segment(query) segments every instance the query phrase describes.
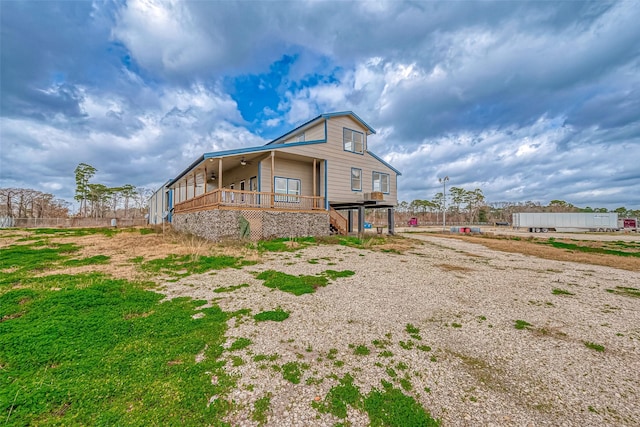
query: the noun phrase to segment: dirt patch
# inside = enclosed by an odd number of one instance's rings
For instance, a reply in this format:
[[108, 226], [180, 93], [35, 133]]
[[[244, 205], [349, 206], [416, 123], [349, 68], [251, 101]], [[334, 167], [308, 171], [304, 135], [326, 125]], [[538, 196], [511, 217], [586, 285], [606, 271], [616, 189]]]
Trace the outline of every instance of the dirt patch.
[[0, 248], [8, 247], [17, 243], [22, 239], [26, 238], [32, 235], [32, 233], [25, 230], [21, 230], [5, 229], [0, 231]]
[[473, 269], [464, 266], [452, 264], [439, 264], [436, 266], [445, 271], [469, 272], [474, 270], [471, 270]]

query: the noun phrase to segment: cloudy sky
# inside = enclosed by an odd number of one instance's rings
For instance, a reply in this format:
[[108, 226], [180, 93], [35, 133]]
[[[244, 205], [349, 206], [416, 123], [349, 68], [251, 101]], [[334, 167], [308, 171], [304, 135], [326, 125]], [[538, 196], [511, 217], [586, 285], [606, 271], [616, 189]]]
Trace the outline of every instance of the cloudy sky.
[[73, 169], [82, 161], [99, 169], [93, 181], [112, 186], [128, 184], [155, 189], [205, 152], [263, 144], [320, 113], [352, 110], [379, 132], [370, 138], [369, 148], [404, 173], [399, 180], [400, 200], [431, 199], [442, 188], [437, 178], [449, 175], [449, 186], [483, 190], [488, 202], [565, 200], [578, 206], [640, 209], [640, 1], [439, 2], [243, 1], [25, 1], [1, 0], [0, 187], [30, 187], [71, 200], [75, 189]]

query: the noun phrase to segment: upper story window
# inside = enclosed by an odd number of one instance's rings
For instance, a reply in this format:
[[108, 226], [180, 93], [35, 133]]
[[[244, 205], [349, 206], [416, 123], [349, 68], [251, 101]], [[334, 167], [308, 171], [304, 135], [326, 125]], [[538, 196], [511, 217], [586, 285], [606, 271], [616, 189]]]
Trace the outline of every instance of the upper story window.
[[352, 168], [351, 171], [351, 189], [354, 191], [362, 191], [362, 170], [357, 168]]
[[390, 193], [390, 175], [385, 173], [373, 172], [373, 180], [372, 191], [377, 192]]
[[345, 151], [348, 151], [363, 154], [364, 148], [364, 134], [347, 128], [343, 128], [343, 146]]

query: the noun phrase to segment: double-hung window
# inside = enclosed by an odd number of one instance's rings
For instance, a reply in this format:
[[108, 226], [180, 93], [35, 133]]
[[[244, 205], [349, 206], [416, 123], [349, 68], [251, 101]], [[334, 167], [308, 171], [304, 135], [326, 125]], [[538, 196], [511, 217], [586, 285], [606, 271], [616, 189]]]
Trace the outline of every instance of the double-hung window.
[[354, 191], [362, 191], [362, 170], [358, 168], [351, 168], [351, 189]]
[[373, 184], [372, 189], [374, 192], [378, 192], [389, 193], [390, 191], [390, 178], [389, 174], [378, 172], [373, 172]]
[[275, 177], [274, 187], [275, 189], [275, 201], [282, 202], [300, 202], [298, 197], [301, 193], [301, 183], [299, 179], [278, 177]]
[[364, 134], [347, 128], [343, 128], [343, 147], [345, 151], [363, 154], [364, 148]]

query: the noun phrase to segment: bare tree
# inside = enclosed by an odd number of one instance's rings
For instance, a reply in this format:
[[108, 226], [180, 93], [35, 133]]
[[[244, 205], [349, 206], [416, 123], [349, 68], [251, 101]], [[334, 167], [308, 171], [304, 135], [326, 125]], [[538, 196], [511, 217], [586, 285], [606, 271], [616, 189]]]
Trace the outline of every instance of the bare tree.
[[31, 189], [17, 188], [0, 188], [0, 216], [16, 218], [40, 218], [67, 217], [69, 212], [69, 203], [63, 200], [57, 199], [54, 195]]

